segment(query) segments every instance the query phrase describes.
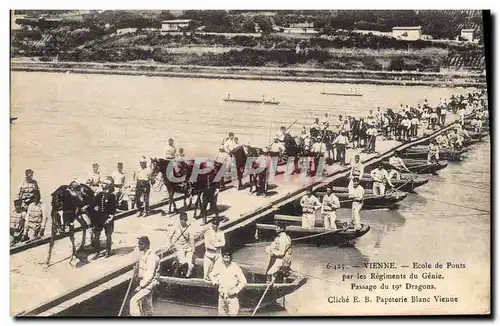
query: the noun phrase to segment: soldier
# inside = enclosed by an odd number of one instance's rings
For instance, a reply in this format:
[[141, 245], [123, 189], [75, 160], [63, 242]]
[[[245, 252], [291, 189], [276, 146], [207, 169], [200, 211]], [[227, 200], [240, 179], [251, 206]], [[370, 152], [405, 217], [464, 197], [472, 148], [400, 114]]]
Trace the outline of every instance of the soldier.
[[174, 267], [175, 271], [174, 274], [177, 274], [177, 272], [183, 265], [187, 264], [188, 268], [185, 277], [189, 278], [191, 274], [194, 267], [193, 258], [194, 253], [195, 249], [194, 240], [194, 235], [187, 221], [188, 218], [186, 212], [181, 212], [179, 218], [180, 222], [170, 236], [169, 241], [169, 247], [174, 246], [176, 250], [178, 266]]
[[283, 277], [287, 277], [289, 275], [292, 258], [292, 254], [291, 241], [290, 237], [285, 233], [286, 228], [284, 225], [278, 224], [276, 229], [277, 235], [273, 242], [266, 248], [266, 252], [269, 256], [270, 260], [266, 272], [267, 282], [272, 282], [277, 279], [282, 282]]
[[159, 277], [160, 259], [154, 251], [150, 249], [150, 239], [146, 236], [138, 237], [138, 249], [143, 253], [138, 263], [136, 271], [139, 284], [135, 289], [135, 293], [130, 300], [130, 316], [153, 316], [153, 304], [152, 299], [155, 289], [159, 283]]
[[321, 209], [321, 213], [323, 217], [324, 225], [324, 229], [328, 229], [337, 230], [335, 221], [337, 217], [335, 211], [341, 207], [339, 199], [333, 192], [331, 188], [326, 188], [327, 194], [323, 198]]
[[219, 190], [219, 183], [208, 181], [207, 184], [203, 190], [202, 196], [201, 215], [203, 219], [203, 223], [206, 224], [207, 222], [207, 214], [208, 216], [207, 209], [208, 205], [210, 204], [210, 210], [215, 213], [215, 218], [219, 218], [219, 212], [217, 202]]
[[[147, 164], [147, 159], [143, 156], [140, 162], [140, 168], [134, 175], [134, 181], [136, 181], [136, 185], [135, 202], [137, 207], [140, 211], [138, 217], [143, 216], [145, 217], [149, 215], [150, 209], [149, 203], [150, 191], [151, 186], [150, 185], [151, 171]], [[141, 201], [141, 197], [143, 197], [144, 203], [144, 209]]]
[[389, 178], [388, 172], [384, 169], [384, 168], [382, 163], [379, 163], [377, 169], [372, 170], [370, 174], [373, 180], [373, 186], [372, 190], [374, 195], [384, 195], [385, 193], [385, 186], [386, 182], [388, 183], [390, 187], [394, 187]]
[[214, 284], [218, 284], [219, 295], [218, 304], [218, 316], [237, 316], [240, 308], [238, 296], [242, 289], [246, 286], [247, 282], [242, 270], [236, 263], [232, 261], [232, 254], [228, 249], [223, 252], [222, 258], [223, 262], [217, 265], [215, 269]]
[[428, 151], [427, 161], [428, 163], [439, 162], [439, 147], [436, 140], [432, 140], [428, 147], [429, 153]]
[[33, 179], [34, 171], [28, 168], [25, 172], [25, 178], [22, 183], [19, 187], [19, 192], [18, 197], [21, 201], [21, 209], [25, 212], [28, 206], [34, 199], [36, 192], [40, 190], [37, 181]]
[[225, 240], [224, 233], [218, 229], [220, 221], [218, 218], [212, 219], [212, 227], [204, 233], [205, 248], [206, 250], [205, 252], [203, 265], [204, 273], [204, 279], [208, 281], [212, 281], [212, 275], [214, 271], [214, 267], [220, 262], [222, 258], [221, 254], [221, 250], [225, 245], [226, 241]]
[[315, 213], [321, 206], [321, 204], [317, 198], [312, 194], [312, 189], [308, 189], [307, 194], [302, 197], [300, 203], [303, 212], [302, 217], [302, 227], [310, 229], [314, 228], [315, 224]]
[[170, 160], [174, 159], [176, 156], [177, 150], [174, 144], [174, 140], [171, 138], [168, 140], [168, 144], [165, 149], [165, 159]]
[[224, 144], [224, 148], [226, 152], [227, 153], [231, 153], [232, 151], [236, 146], [234, 139], [234, 134], [233, 132], [229, 132], [228, 137], [225, 141]]
[[98, 163], [93, 163], [92, 168], [93, 166], [93, 171], [89, 173], [85, 182], [88, 184], [95, 193], [101, 191], [100, 182], [101, 184], [101, 176]]
[[356, 154], [354, 158], [354, 163], [351, 164], [351, 168], [349, 178], [351, 179], [354, 177], [362, 178], [364, 173], [364, 169], [365, 169], [364, 165], [360, 160], [360, 156]]
[[123, 172], [123, 163], [119, 162], [118, 164], [117, 162], [117, 170], [112, 173], [110, 175], [113, 180], [113, 184], [115, 192], [114, 193], [116, 197], [117, 201], [117, 205], [120, 206], [120, 202], [122, 201], [123, 193], [123, 189], [126, 180], [125, 175]]
[[23, 240], [32, 240], [43, 236], [48, 215], [46, 215], [44, 206], [40, 200], [40, 193], [38, 192], [34, 195], [34, 200], [28, 207], [26, 215], [26, 221], [24, 231], [24, 235]]
[[337, 161], [341, 164], [339, 165], [344, 166], [346, 163], [346, 147], [349, 141], [347, 136], [346, 135], [345, 131], [341, 131], [339, 136], [334, 140], [332, 144], [336, 145], [337, 151]]
[[358, 230], [361, 229], [360, 213], [359, 213], [363, 205], [363, 201], [365, 192], [363, 188], [359, 183], [359, 178], [353, 178], [348, 187], [349, 194], [348, 196], [353, 199], [352, 208], [352, 223], [357, 231]]
[[25, 222], [24, 213], [22, 209], [22, 199], [18, 199], [14, 201], [14, 210], [11, 214], [10, 227], [10, 244], [11, 246], [17, 242], [21, 240], [23, 234]]
[[114, 228], [114, 216], [116, 212], [116, 198], [113, 192], [112, 181], [109, 177], [102, 181], [103, 187], [103, 191], [97, 194], [95, 198], [95, 203], [94, 210], [91, 215], [92, 223], [94, 226], [94, 237], [96, 252], [94, 259], [98, 258], [100, 254], [100, 236], [103, 229], [104, 229], [106, 237], [106, 253], [105, 258], [111, 257], [112, 235]]

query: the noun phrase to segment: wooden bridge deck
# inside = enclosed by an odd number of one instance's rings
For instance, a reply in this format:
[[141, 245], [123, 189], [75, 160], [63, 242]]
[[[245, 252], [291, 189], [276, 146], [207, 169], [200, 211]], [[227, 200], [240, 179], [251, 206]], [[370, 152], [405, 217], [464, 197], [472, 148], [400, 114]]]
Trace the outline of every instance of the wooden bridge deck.
[[[167, 244], [168, 234], [178, 219], [178, 215], [161, 216], [157, 210], [156, 214], [143, 218], [136, 215], [129, 216], [115, 222], [115, 231], [113, 235], [113, 255], [108, 258], [102, 257], [96, 260], [90, 260], [93, 254], [89, 252], [89, 260], [83, 255], [71, 265], [68, 263], [71, 252], [70, 240], [62, 239], [56, 241], [53, 252], [52, 265], [46, 269], [43, 264], [47, 258], [48, 243], [11, 255], [10, 273], [11, 277], [11, 315], [51, 315], [63, 310], [76, 302], [80, 302], [130, 278], [132, 265], [138, 260], [139, 254], [135, 249], [138, 236], [148, 235], [154, 248], [164, 248]], [[260, 197], [249, 194], [247, 189], [239, 191], [234, 186], [219, 194], [218, 204], [222, 210], [221, 215], [227, 219], [221, 226], [227, 232], [237, 227], [237, 223], [244, 224], [251, 223], [255, 219], [245, 220], [248, 214], [260, 208], [271, 207], [277, 202], [282, 205], [298, 198], [307, 185], [315, 185], [321, 182], [312, 178], [307, 178], [307, 183], [297, 182], [298, 175], [293, 177], [291, 182], [283, 182], [283, 175], [277, 175], [274, 187], [270, 187], [273, 194], [267, 197]], [[348, 149], [347, 160], [351, 160], [355, 154], [360, 154], [363, 162], [368, 160], [372, 163], [381, 158], [379, 153], [385, 153], [384, 157], [401, 143], [394, 141], [377, 141], [377, 153], [373, 154], [359, 153], [359, 150]], [[193, 227], [201, 238], [208, 225], [202, 226], [200, 220], [191, 220], [193, 210], [188, 212]], [[347, 169], [336, 164], [325, 167], [325, 175], [331, 175]], [[152, 201], [163, 198], [166, 194], [152, 192]], [[81, 231], [76, 234], [77, 245], [81, 238]]]

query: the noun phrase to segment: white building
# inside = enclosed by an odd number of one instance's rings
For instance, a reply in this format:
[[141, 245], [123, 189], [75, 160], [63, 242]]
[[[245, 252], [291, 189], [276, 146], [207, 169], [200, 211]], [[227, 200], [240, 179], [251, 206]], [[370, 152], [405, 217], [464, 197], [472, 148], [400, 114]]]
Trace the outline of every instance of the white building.
[[176, 20], [168, 20], [162, 21], [162, 26], [161, 31], [163, 35], [163, 33], [174, 32], [179, 32], [184, 28], [188, 27], [191, 20], [189, 19], [178, 19]]
[[474, 40], [474, 29], [462, 29], [461, 32], [460, 36], [464, 39], [468, 41], [469, 42], [473, 42]]
[[422, 35], [422, 33], [421, 26], [415, 26], [403, 27], [397, 26], [392, 28], [392, 36], [397, 39], [410, 40], [417, 40], [421, 39]]

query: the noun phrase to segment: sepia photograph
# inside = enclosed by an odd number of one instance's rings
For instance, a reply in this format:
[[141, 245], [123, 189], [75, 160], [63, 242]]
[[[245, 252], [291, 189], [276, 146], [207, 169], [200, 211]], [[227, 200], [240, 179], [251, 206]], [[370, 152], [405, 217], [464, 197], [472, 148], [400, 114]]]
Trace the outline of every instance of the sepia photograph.
[[8, 201], [10, 217], [10, 317], [287, 317], [491, 315], [492, 165], [491, 119], [492, 17], [490, 10], [381, 10], [166, 9], [144, 10], [10, 9], [10, 195]]

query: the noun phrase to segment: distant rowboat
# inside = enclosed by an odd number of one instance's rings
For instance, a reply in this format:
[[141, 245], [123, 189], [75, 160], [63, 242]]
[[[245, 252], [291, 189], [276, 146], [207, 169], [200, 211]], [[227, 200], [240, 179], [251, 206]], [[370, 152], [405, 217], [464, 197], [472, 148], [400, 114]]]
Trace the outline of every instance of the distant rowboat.
[[249, 103], [262, 104], [279, 105], [280, 102], [276, 101], [268, 101], [250, 100], [234, 99], [230, 99], [224, 98], [226, 99], [222, 99], [226, 102], [234, 102]]
[[14, 118], [10, 118], [10, 123], [11, 123], [19, 118], [15, 117]]
[[339, 93], [325, 92], [321, 92], [322, 95], [326, 95], [343, 96], [363, 96], [363, 94], [355, 93]]

